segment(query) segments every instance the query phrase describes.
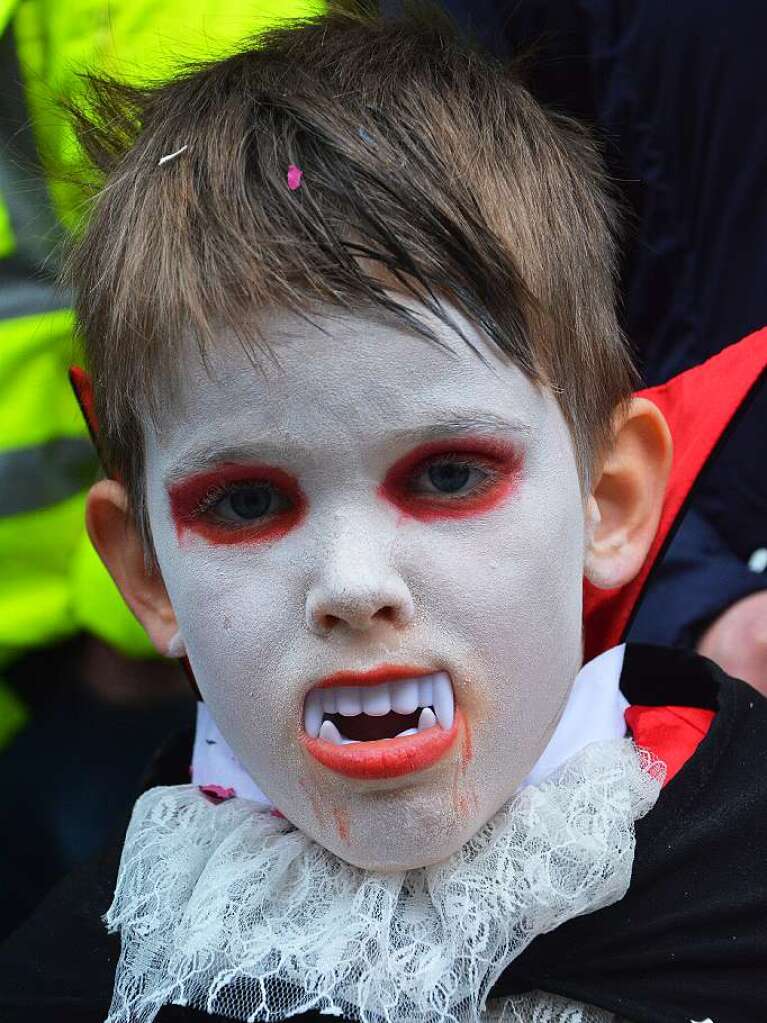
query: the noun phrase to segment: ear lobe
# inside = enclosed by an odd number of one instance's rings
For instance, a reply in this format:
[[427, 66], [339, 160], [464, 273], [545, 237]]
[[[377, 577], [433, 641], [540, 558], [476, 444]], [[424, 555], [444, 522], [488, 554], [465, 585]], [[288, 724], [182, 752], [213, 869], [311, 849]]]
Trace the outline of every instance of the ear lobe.
[[123, 485], [114, 480], [101, 480], [93, 486], [88, 495], [86, 509], [86, 526], [92, 542], [130, 609], [144, 627], [158, 652], [163, 655], [176, 656], [169, 650], [178, 630], [174, 612], [159, 570], [147, 566], [143, 541], [139, 531], [129, 511], [127, 494]]
[[611, 589], [623, 586], [638, 573], [648, 553], [658, 527], [672, 460], [672, 442], [668, 425], [658, 407], [645, 398], [633, 398], [627, 412], [621, 414], [615, 423], [613, 444], [604, 461], [587, 504], [587, 542], [585, 564], [585, 577], [598, 588]]

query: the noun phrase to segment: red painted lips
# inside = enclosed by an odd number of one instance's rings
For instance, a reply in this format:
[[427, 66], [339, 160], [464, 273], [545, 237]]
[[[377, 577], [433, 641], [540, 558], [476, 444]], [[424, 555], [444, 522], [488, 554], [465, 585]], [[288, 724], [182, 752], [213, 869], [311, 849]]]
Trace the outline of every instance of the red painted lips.
[[[431, 766], [444, 756], [454, 743], [463, 719], [456, 707], [450, 728], [445, 729], [439, 723], [416, 734], [340, 744], [310, 735], [302, 728], [300, 738], [307, 752], [316, 760], [331, 770], [348, 777], [363, 779], [391, 778], [424, 770]], [[424, 678], [435, 674], [435, 668], [426, 669], [410, 665], [383, 665], [365, 672], [340, 672], [319, 681], [310, 692], [330, 687], [351, 687], [360, 688], [408, 679]]]
[[348, 777], [362, 779], [376, 779], [393, 778], [427, 769], [443, 757], [454, 744], [463, 722], [461, 711], [456, 707], [452, 726], [448, 731], [437, 725], [415, 735], [341, 745], [310, 737], [303, 732], [300, 739], [308, 753], [327, 768]]

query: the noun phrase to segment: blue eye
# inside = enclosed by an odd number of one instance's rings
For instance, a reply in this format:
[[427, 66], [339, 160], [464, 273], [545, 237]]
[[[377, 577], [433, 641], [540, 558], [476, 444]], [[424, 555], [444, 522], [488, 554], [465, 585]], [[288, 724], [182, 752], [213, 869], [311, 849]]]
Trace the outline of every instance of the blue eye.
[[412, 491], [426, 495], [452, 497], [463, 497], [481, 492], [485, 486], [495, 478], [493, 472], [463, 458], [442, 458], [434, 460], [420, 471], [411, 486]]
[[435, 489], [443, 493], [455, 493], [464, 488], [471, 478], [472, 471], [470, 467], [465, 464], [452, 462], [439, 462], [429, 467], [427, 471], [429, 480]]
[[256, 484], [238, 487], [232, 490], [209, 508], [217, 517], [229, 522], [253, 522], [277, 510], [281, 510], [280, 502], [272, 486], [267, 484]]

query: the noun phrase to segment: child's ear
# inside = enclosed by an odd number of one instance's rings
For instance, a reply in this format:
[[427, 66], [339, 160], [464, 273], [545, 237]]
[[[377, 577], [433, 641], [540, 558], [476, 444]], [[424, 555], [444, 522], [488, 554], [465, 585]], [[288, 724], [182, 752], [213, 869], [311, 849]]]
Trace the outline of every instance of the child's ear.
[[86, 526], [92, 542], [131, 610], [144, 627], [158, 652], [168, 656], [178, 656], [173, 644], [178, 642], [178, 625], [164, 584], [158, 569], [147, 566], [142, 538], [129, 510], [126, 490], [122, 484], [113, 480], [102, 480], [93, 486], [88, 495], [86, 509]]
[[627, 411], [619, 415], [615, 421], [613, 445], [604, 460], [592, 487], [587, 506], [588, 531], [585, 564], [585, 577], [598, 588], [609, 589], [624, 586], [638, 573], [647, 555], [657, 530], [672, 459], [672, 439], [666, 420], [656, 405], [643, 397], [633, 399]]

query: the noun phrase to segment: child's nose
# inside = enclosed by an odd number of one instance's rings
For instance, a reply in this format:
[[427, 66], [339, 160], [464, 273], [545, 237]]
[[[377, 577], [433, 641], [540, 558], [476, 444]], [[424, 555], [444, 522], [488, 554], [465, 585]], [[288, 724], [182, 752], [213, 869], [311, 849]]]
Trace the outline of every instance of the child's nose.
[[403, 628], [411, 622], [415, 613], [413, 598], [405, 581], [390, 561], [387, 545], [375, 542], [374, 537], [353, 538], [347, 536], [346, 542], [336, 544], [306, 595], [306, 622], [310, 631], [324, 636], [340, 626], [346, 626], [356, 632], [362, 632], [381, 626]]

